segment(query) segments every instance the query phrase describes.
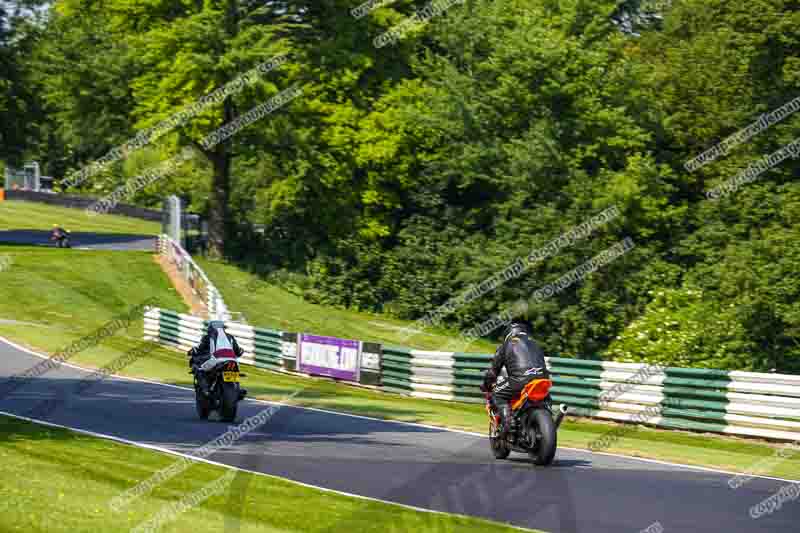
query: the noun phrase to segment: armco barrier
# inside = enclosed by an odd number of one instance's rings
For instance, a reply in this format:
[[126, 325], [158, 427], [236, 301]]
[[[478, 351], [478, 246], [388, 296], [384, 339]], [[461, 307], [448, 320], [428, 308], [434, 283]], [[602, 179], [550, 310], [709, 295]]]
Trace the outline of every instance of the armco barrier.
[[[262, 328], [226, 321], [226, 329], [235, 336], [244, 353], [241, 362], [265, 369], [295, 372], [296, 365], [297, 334]], [[144, 314], [144, 338], [185, 351], [199, 344], [208, 322], [200, 318], [159, 308], [151, 308]], [[364, 342], [362, 354], [377, 354], [378, 367], [374, 369], [362, 368], [359, 383], [366, 385], [378, 385], [380, 374], [379, 362], [380, 345]]]
[[[676, 368], [642, 364], [609, 362], [554, 357], [546, 359], [554, 382], [552, 396], [555, 403], [570, 405], [574, 414], [624, 422], [632, 421], [662, 427], [782, 440], [800, 440], [800, 376], [732, 371]], [[484, 399], [479, 387], [492, 355], [418, 350], [402, 347], [369, 345], [379, 352], [377, 369], [364, 373], [369, 383], [380, 384], [382, 390], [416, 397], [440, 400], [479, 403]], [[295, 371], [296, 334], [263, 329], [229, 323], [229, 330], [239, 338], [247, 356], [246, 361], [264, 368]], [[202, 319], [154, 308], [145, 315], [145, 333], [147, 337], [187, 350], [199, 341], [203, 325]]]
[[[44, 192], [40, 192], [28, 190], [10, 190], [5, 190], [5, 196], [7, 200], [16, 200], [43, 203], [65, 207], [79, 209], [85, 209], [99, 199], [82, 196], [74, 196]], [[161, 211], [148, 209], [126, 204], [118, 204], [108, 211], [111, 214], [121, 215], [145, 220], [161, 222], [163, 215]]]

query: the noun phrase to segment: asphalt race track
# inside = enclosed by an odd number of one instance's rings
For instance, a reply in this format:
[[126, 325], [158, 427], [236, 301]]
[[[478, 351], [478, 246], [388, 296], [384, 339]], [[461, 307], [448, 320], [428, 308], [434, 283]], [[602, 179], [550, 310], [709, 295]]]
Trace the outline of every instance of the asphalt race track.
[[[81, 249], [104, 250], [151, 251], [155, 251], [155, 237], [146, 235], [101, 233], [70, 232], [70, 243], [72, 248]], [[49, 240], [50, 231], [34, 230], [11, 230], [7, 231], [0, 231], [0, 242], [21, 245], [34, 245], [55, 247], [55, 243]]]
[[[531, 528], [570, 533], [639, 532], [658, 520], [666, 532], [798, 532], [800, 525], [800, 501], [786, 501], [778, 511], [755, 520], [749, 517], [749, 508], [775, 493], [786, 482], [757, 477], [734, 491], [728, 485], [729, 474], [579, 451], [559, 450], [554, 466], [543, 468], [533, 467], [523, 455], [512, 453], [510, 460], [494, 461], [485, 438], [475, 435], [292, 407], [281, 407], [266, 424], [207, 459], [323, 487], [424, 508], [473, 515]], [[9, 394], [3, 393], [9, 377], [43, 361], [0, 340], [0, 411], [24, 416], [45, 399], [63, 398], [55, 410], [34, 418], [187, 453], [218, 437], [228, 427], [220, 422], [203, 422], [196, 417], [192, 390], [113, 377], [99, 382], [78, 397], [69, 393], [88, 372], [62, 365]], [[246, 401], [240, 404], [238, 422], [269, 407], [265, 402]]]

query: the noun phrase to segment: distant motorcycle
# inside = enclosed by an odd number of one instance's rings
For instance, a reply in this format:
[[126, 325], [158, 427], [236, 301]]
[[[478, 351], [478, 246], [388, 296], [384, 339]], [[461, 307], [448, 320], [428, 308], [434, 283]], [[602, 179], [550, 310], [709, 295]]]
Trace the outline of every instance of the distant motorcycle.
[[56, 246], [60, 248], [70, 248], [70, 232], [59, 227], [55, 227], [52, 231], [50, 236], [50, 240], [56, 242]]
[[[509, 434], [502, 440], [499, 436], [501, 419], [498, 411], [491, 400], [491, 393], [486, 393], [486, 408], [490, 421], [489, 436], [491, 448], [496, 459], [505, 459], [513, 451], [528, 453], [535, 464], [544, 466], [551, 464], [555, 456], [557, 445], [557, 431], [567, 411], [567, 405], [561, 405], [557, 414], [553, 415], [551, 398], [549, 392], [553, 382], [549, 379], [536, 379], [527, 384], [518, 396], [511, 401], [512, 417]], [[500, 385], [506, 380], [500, 376], [495, 387]]]
[[[197, 412], [201, 419], [208, 419], [211, 411], [218, 411], [222, 420], [226, 422], [231, 422], [235, 420], [237, 412], [238, 402], [242, 400], [246, 393], [240, 386], [240, 378], [245, 376], [240, 370], [238, 361], [234, 355], [221, 355], [217, 354], [206, 361], [198, 369], [190, 371], [194, 376], [194, 384], [196, 399], [196, 406]], [[209, 393], [206, 397], [200, 389], [197, 372], [203, 372], [208, 384]]]

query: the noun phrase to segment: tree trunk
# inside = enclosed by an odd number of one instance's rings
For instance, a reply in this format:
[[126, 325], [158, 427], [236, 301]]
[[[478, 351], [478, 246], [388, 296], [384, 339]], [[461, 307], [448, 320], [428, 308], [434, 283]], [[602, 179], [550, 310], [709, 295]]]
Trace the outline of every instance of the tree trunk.
[[210, 194], [209, 222], [208, 227], [209, 239], [208, 254], [214, 258], [223, 258], [229, 218], [228, 206], [230, 187], [230, 159], [226, 143], [220, 143], [210, 157], [213, 168], [212, 186]]
[[[229, 210], [231, 154], [230, 147], [230, 138], [217, 145], [209, 155], [213, 166], [212, 186], [210, 196], [209, 221], [209, 242], [208, 251], [210, 256], [214, 258], [224, 258], [225, 244], [230, 226]], [[238, 12], [236, 0], [228, 0], [228, 9], [226, 13], [225, 22], [226, 33], [233, 38], [238, 32]], [[234, 106], [229, 96], [223, 101], [223, 125], [234, 119]]]

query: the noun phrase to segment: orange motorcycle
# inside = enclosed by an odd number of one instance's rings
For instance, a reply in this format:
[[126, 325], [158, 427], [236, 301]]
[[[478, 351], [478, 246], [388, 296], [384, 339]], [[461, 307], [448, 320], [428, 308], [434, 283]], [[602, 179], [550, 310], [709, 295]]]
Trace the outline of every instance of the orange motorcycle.
[[[567, 406], [562, 404], [554, 416], [552, 409], [552, 402], [549, 393], [553, 382], [549, 379], [535, 379], [526, 385], [519, 395], [511, 400], [512, 416], [509, 433], [502, 440], [499, 436], [501, 421], [499, 413], [491, 400], [491, 393], [486, 393], [486, 409], [490, 420], [489, 435], [491, 448], [496, 459], [506, 459], [512, 450], [528, 454], [536, 465], [549, 465], [554, 459], [557, 446], [557, 430], [567, 412]], [[499, 377], [495, 388], [503, 383], [504, 377]]]

